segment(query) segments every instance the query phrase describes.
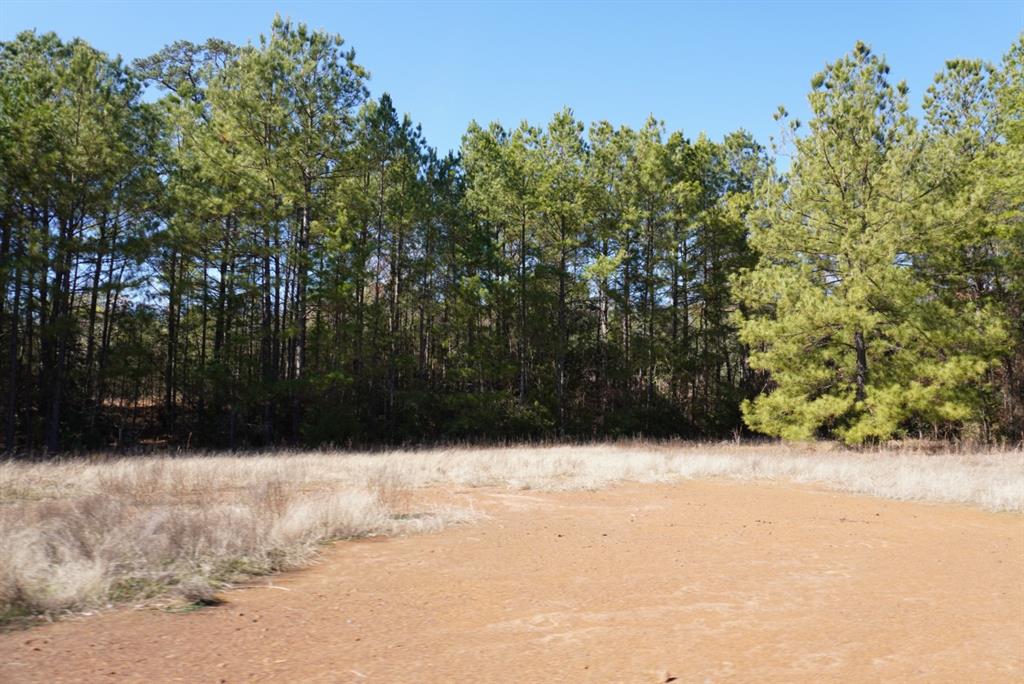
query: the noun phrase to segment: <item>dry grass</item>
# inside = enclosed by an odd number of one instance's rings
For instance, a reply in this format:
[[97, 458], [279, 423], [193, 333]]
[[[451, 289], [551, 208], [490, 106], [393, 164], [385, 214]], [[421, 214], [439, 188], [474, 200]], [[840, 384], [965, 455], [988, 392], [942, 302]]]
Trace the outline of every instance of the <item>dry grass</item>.
[[10, 461], [0, 464], [0, 622], [40, 614], [49, 616], [121, 603], [173, 597], [194, 603], [212, 603], [217, 590], [245, 578], [310, 563], [322, 543], [337, 539], [435, 530], [473, 517], [471, 511], [431, 507], [413, 512], [411, 492], [393, 470], [358, 473], [344, 482], [318, 479], [299, 459], [263, 457], [251, 462], [236, 457], [119, 459], [101, 463], [68, 462], [27, 464]]
[[309, 563], [320, 544], [333, 539], [433, 530], [473, 516], [469, 511], [415, 507], [414, 489], [433, 486], [495, 486], [519, 489], [597, 489], [620, 481], [663, 482], [702, 476], [815, 483], [845, 491], [896, 499], [959, 503], [997, 511], [1024, 511], [1024, 451], [933, 452], [912, 448], [859, 452], [810, 446], [646, 444], [440, 449], [372, 454], [327, 452], [94, 459], [38, 463], [0, 462], [0, 618], [59, 613], [176, 594], [190, 601], [210, 602], [216, 590], [242, 578]]

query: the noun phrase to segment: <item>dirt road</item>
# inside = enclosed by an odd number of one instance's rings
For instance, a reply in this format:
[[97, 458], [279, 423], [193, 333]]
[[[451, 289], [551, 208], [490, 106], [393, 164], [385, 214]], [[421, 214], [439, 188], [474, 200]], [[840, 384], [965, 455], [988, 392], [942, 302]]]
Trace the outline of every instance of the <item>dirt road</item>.
[[457, 503], [472, 503], [489, 518], [437, 534], [336, 544], [313, 569], [260, 581], [273, 586], [227, 592], [225, 605], [180, 615], [153, 610], [121, 610], [0, 636], [0, 682], [848, 682], [1021, 682], [1024, 678], [1024, 517], [957, 507], [894, 502], [783, 485], [696, 481], [672, 485], [629, 485], [598, 492], [548, 493], [472, 490], [450, 494]]

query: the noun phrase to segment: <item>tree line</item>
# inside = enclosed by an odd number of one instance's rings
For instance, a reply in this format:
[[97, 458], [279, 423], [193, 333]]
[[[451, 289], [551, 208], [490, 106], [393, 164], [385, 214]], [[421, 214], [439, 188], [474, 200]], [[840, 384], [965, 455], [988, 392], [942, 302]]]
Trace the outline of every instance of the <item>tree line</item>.
[[890, 83], [887, 64], [861, 44], [813, 78], [808, 126], [795, 122], [767, 149], [742, 129], [717, 141], [670, 131], [653, 116], [640, 128], [581, 122], [566, 108], [543, 126], [470, 123], [459, 151], [440, 156], [386, 94], [370, 97], [367, 72], [339, 37], [279, 18], [257, 44], [178, 42], [128, 65], [77, 40], [26, 32], [0, 45], [0, 336], [4, 448], [13, 451], [48, 451], [150, 442], [229, 447], [301, 444], [642, 435], [697, 437], [751, 430], [796, 439], [824, 437], [859, 443], [910, 433], [1017, 440], [1024, 430], [1024, 37], [997, 66], [971, 59], [949, 61], [926, 93], [921, 122], [909, 115], [906, 85]]

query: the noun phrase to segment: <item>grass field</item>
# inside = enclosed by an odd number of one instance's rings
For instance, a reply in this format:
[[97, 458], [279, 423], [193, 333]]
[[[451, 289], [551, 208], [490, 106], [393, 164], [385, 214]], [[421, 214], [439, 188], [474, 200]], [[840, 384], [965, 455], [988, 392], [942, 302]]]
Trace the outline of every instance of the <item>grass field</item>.
[[0, 616], [6, 621], [100, 608], [112, 604], [172, 599], [194, 603], [212, 602], [216, 591], [249, 577], [311, 563], [323, 543], [336, 539], [425, 532], [472, 520], [478, 513], [471, 509], [432, 505], [414, 495], [417, 489], [457, 486], [549, 490], [595, 490], [623, 482], [670, 482], [682, 479], [714, 477], [811, 483], [837, 490], [891, 499], [954, 503], [995, 511], [1024, 511], [1024, 450], [965, 451], [907, 447], [858, 452], [818, 446], [656, 443], [625, 443], [593, 446], [530, 446], [480, 449], [468, 447], [380, 453], [306, 452], [109, 457], [43, 462], [0, 462]]

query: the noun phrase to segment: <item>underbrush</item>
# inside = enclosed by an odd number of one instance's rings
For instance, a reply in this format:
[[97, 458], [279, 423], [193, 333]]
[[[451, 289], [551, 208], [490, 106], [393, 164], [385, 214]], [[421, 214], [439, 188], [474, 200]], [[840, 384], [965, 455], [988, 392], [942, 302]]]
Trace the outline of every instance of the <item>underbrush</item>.
[[625, 443], [616, 445], [438, 449], [381, 453], [310, 452], [120, 458], [109, 457], [43, 462], [0, 461], [0, 622], [172, 597], [190, 604], [215, 603], [217, 591], [246, 578], [310, 564], [322, 543], [338, 539], [429, 531], [472, 518], [472, 511], [417, 505], [416, 489], [434, 486], [482, 486], [550, 490], [596, 489], [620, 482], [668, 482], [686, 478], [717, 477], [815, 483], [839, 490], [895, 499], [961, 503], [995, 511], [1024, 511], [1024, 450], [934, 452], [929, 449], [858, 451], [808, 446], [717, 444]]

